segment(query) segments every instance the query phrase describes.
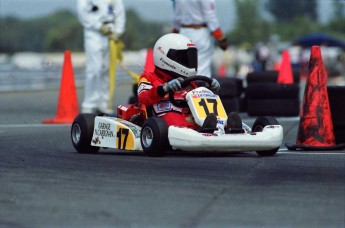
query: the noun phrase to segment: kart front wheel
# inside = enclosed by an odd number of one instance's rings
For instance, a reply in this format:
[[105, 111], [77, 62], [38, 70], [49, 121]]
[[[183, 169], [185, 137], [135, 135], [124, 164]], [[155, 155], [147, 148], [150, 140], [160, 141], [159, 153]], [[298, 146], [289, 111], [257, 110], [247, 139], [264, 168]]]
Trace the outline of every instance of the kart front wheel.
[[71, 137], [74, 148], [80, 153], [97, 153], [101, 147], [97, 147], [91, 146], [91, 142], [93, 133], [94, 125], [94, 120], [96, 116], [97, 115], [91, 114], [79, 114], [75, 119], [72, 124], [71, 131]]
[[166, 123], [163, 119], [155, 117], [153, 117], [145, 121], [142, 127], [141, 134], [141, 144], [144, 151], [147, 155], [155, 157], [164, 156], [169, 146], [168, 135], [168, 127]]
[[[252, 130], [254, 132], [262, 132], [265, 126], [270, 125], [279, 125], [278, 121], [273, 117], [258, 117], [255, 121], [253, 125]], [[273, 156], [279, 149], [279, 147], [275, 148], [270, 150], [258, 151], [255, 152], [260, 156]]]

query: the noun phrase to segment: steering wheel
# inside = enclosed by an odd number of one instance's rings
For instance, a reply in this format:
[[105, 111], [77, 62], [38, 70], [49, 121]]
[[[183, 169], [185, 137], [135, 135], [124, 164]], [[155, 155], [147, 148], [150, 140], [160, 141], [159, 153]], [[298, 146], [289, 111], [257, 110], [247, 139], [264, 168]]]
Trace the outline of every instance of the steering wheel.
[[[198, 81], [202, 81], [207, 83], [207, 86], [205, 87], [209, 88], [212, 82], [212, 79], [206, 76], [200, 76], [196, 75], [198, 76], [192, 76], [185, 79], [181, 85], [182, 88], [184, 88], [188, 86], [191, 82]], [[186, 101], [179, 101], [175, 100], [174, 95], [175, 94], [173, 91], [169, 91], [169, 99], [172, 104], [177, 107], [183, 108], [188, 106]]]

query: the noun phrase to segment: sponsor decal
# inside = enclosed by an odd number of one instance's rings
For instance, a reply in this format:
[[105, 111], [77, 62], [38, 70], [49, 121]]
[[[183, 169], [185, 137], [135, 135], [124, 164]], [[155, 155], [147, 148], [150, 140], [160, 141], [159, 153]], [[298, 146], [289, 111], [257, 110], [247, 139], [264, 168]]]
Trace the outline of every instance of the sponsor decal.
[[98, 127], [99, 129], [110, 130], [110, 124], [109, 123], [105, 123], [99, 122]]
[[202, 135], [208, 137], [213, 136], [213, 134], [207, 133], [202, 133]]
[[217, 123], [223, 125], [224, 125], [224, 121], [219, 119], [217, 119]]
[[187, 43], [187, 47], [195, 47], [195, 44], [193, 43], [189, 43], [188, 45]]
[[93, 143], [97, 145], [97, 144], [101, 144], [101, 142], [99, 138], [100, 137], [96, 137], [96, 138], [92, 140]]
[[164, 101], [166, 102], [159, 102], [157, 105], [158, 112], [159, 111], [167, 111], [171, 110], [172, 106], [171, 108], [171, 103], [168, 101]]
[[162, 47], [158, 47], [158, 51], [165, 55], [164, 51], [163, 51]]
[[160, 57], [160, 61], [164, 64], [173, 69], [177, 69], [176, 68], [174, 65], [170, 64], [161, 58]]
[[140, 136], [140, 131], [137, 127], [133, 126], [128, 126], [131, 130], [136, 138], [139, 138]]
[[149, 83], [142, 82], [141, 84], [140, 82], [138, 89], [138, 93], [142, 92], [140, 91], [148, 90], [152, 88], [152, 85]]
[[125, 120], [120, 120], [119, 118], [119, 122], [121, 123], [130, 129], [133, 133], [136, 138], [140, 137], [140, 128], [139, 128], [134, 124]]
[[211, 94], [192, 94], [191, 97], [194, 98], [212, 98], [216, 99], [217, 97], [217, 95]]
[[127, 121], [123, 119], [118, 119], [118, 122], [121, 123], [126, 126], [130, 126], [132, 123]]
[[110, 130], [110, 126], [112, 126], [108, 123], [105, 123], [99, 122], [98, 127], [99, 128], [94, 130], [95, 135], [100, 136], [103, 138], [103, 137], [107, 137], [112, 138], [114, 137], [113, 131]]
[[127, 111], [129, 109], [126, 107], [121, 105], [120, 104], [118, 108], [124, 111]]
[[194, 89], [196, 90], [192, 90], [191, 93], [194, 94], [201, 94], [202, 93], [213, 94], [210, 90], [206, 89]]

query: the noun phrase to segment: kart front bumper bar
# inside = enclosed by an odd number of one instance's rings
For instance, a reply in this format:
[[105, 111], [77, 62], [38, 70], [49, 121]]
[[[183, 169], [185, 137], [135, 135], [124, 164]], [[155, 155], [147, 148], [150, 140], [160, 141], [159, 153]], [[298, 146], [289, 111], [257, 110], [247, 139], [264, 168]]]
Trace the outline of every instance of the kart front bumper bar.
[[188, 151], [231, 151], [235, 152], [248, 151], [262, 151], [274, 149], [279, 147], [282, 145], [283, 137], [283, 129], [281, 125], [269, 125], [264, 128], [262, 132], [245, 133], [237, 134], [214, 134], [200, 133], [196, 131], [191, 129], [178, 127], [174, 126], [170, 126], [168, 136], [170, 144], [174, 148], [183, 150]]

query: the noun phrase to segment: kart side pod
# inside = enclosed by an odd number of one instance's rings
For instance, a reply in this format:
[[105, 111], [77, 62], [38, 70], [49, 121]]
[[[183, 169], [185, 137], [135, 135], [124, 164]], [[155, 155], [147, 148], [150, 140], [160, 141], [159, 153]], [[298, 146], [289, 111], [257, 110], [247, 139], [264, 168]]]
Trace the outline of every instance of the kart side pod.
[[140, 141], [140, 137], [141, 127], [138, 126], [128, 121], [121, 119], [113, 117], [102, 117], [98, 116], [95, 118], [93, 135], [90, 145], [100, 147], [113, 148], [125, 150], [142, 150]]

